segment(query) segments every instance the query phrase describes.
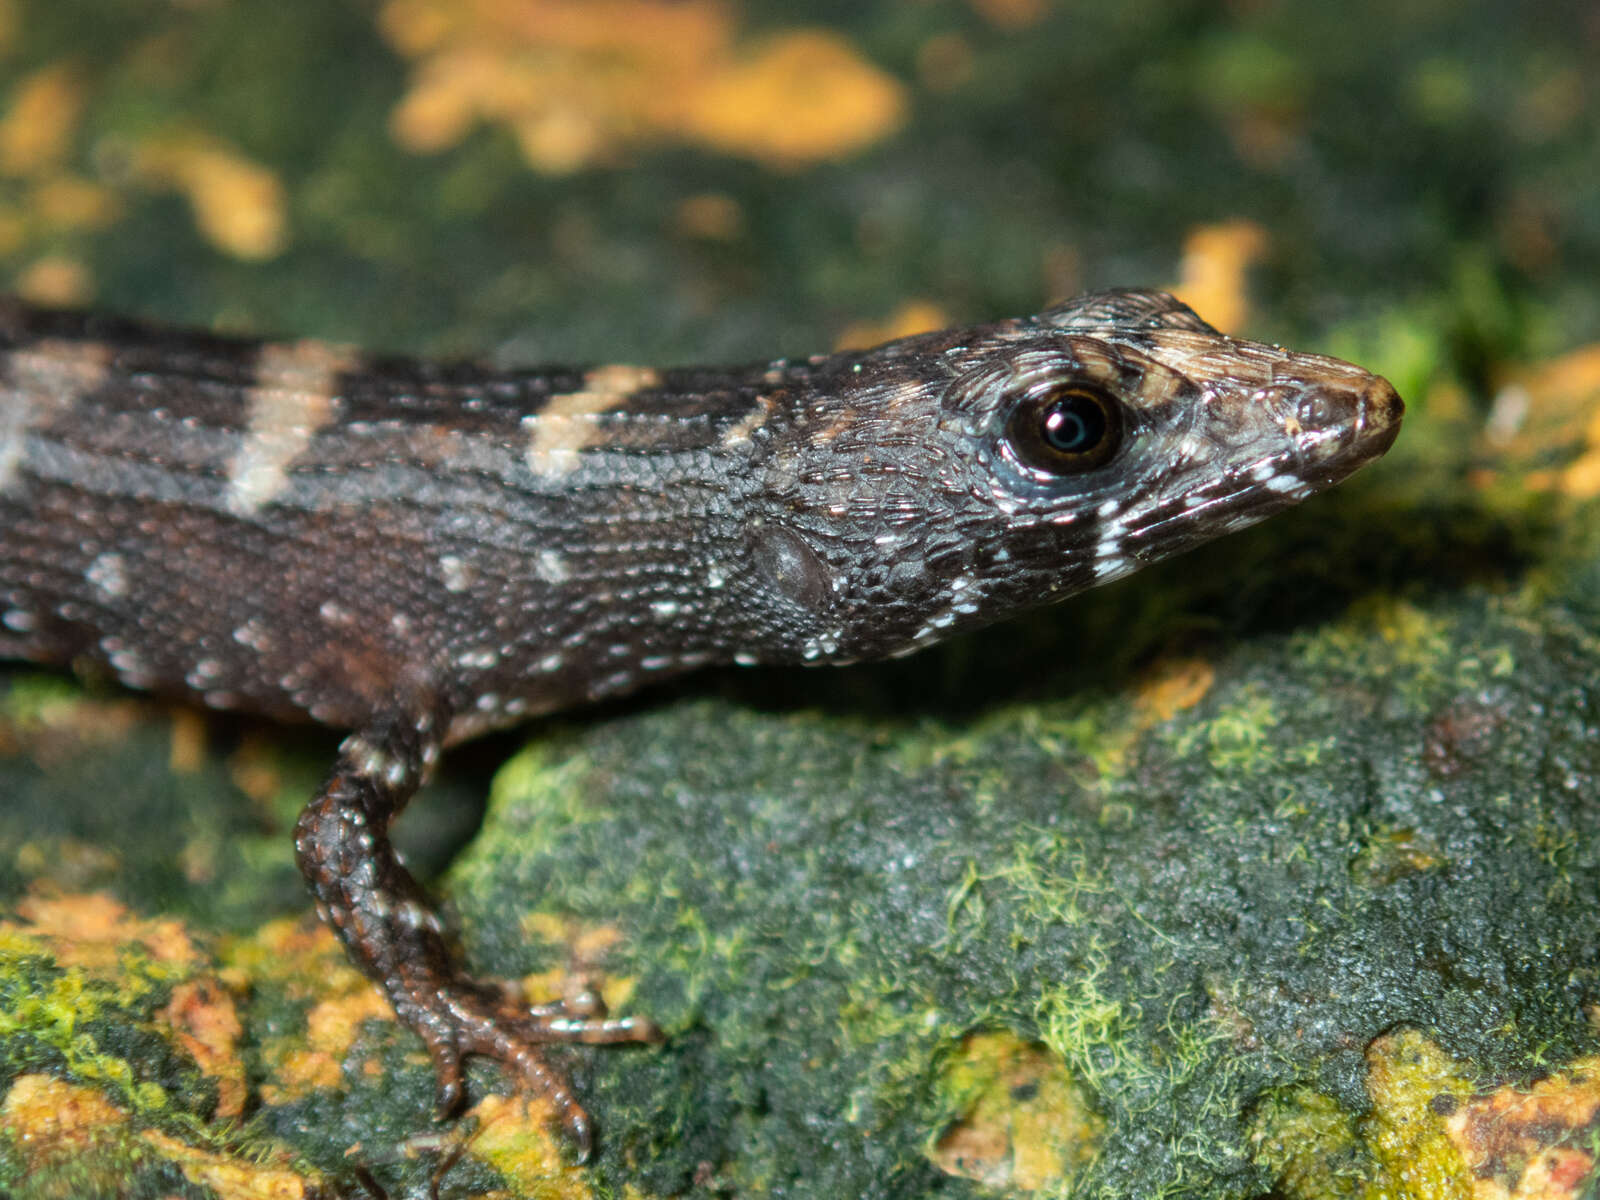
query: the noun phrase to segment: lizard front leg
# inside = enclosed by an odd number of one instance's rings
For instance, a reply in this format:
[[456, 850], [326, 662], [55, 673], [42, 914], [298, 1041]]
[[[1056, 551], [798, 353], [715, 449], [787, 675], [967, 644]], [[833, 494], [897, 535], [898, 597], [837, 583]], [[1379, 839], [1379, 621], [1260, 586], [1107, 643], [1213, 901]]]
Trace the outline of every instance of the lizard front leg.
[[377, 724], [344, 740], [330, 776], [296, 821], [296, 859], [324, 919], [332, 924], [356, 964], [381, 987], [402, 1023], [423, 1037], [438, 1078], [437, 1104], [442, 1115], [456, 1110], [463, 1098], [462, 1058], [480, 1053], [506, 1064], [531, 1091], [548, 1099], [582, 1162], [590, 1153], [593, 1138], [589, 1119], [564, 1078], [545, 1061], [538, 1045], [555, 1042], [611, 1043], [655, 1040], [659, 1035], [654, 1024], [641, 1017], [617, 1020], [575, 1012], [560, 1003], [530, 1009], [517, 1007], [502, 990], [471, 978], [456, 964], [426, 893], [400, 862], [389, 837], [389, 826], [427, 776], [437, 757], [439, 720]]

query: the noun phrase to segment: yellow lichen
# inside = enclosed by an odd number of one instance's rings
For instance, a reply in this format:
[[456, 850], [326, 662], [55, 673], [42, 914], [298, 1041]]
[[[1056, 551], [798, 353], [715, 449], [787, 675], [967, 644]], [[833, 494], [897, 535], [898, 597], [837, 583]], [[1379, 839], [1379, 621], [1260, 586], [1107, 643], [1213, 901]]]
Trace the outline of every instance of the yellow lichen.
[[393, 1009], [374, 985], [364, 984], [315, 1004], [307, 1015], [303, 1040], [290, 1037], [272, 1040], [262, 1051], [277, 1064], [270, 1082], [262, 1084], [262, 1099], [271, 1104], [287, 1103], [316, 1090], [338, 1088], [342, 1082], [344, 1065], [365, 1020], [394, 1020]]
[[229, 942], [225, 948], [227, 966], [221, 976], [238, 987], [271, 984], [292, 998], [312, 998], [304, 1029], [287, 1029], [264, 1038], [260, 1054], [270, 1065], [270, 1082], [262, 1085], [262, 1099], [271, 1104], [289, 1102], [319, 1088], [337, 1088], [342, 1081], [346, 1061], [365, 1020], [394, 1020], [394, 1013], [379, 989], [350, 965], [329, 928], [287, 918], [267, 922], [250, 937]]
[[392, 45], [416, 63], [410, 88], [392, 115], [391, 128], [400, 145], [423, 154], [456, 145], [478, 122], [502, 125], [515, 137], [528, 163], [555, 174], [618, 158], [637, 144], [686, 140], [787, 168], [846, 154], [889, 133], [904, 118], [903, 88], [831, 33], [793, 30], [752, 48], [740, 46], [728, 6], [705, 0], [393, 0], [383, 8], [379, 26]]
[[196, 967], [202, 958], [180, 922], [173, 919], [142, 919], [131, 916], [127, 908], [103, 893], [56, 896], [26, 896], [14, 908], [21, 922], [0, 921], [0, 932], [22, 932], [44, 942], [60, 965], [107, 973], [118, 968], [129, 945], [140, 948], [156, 963], [180, 970]]
[[1215, 680], [1215, 670], [1208, 661], [1198, 658], [1161, 659], [1145, 675], [1138, 687], [1135, 702], [1143, 726], [1169, 720], [1180, 712], [1193, 707], [1208, 693]]
[[68, 1142], [84, 1131], [103, 1126], [126, 1124], [129, 1116], [127, 1112], [108, 1101], [96, 1090], [75, 1085], [46, 1075], [20, 1075], [0, 1103], [0, 1113], [6, 1128], [19, 1135], [19, 1144], [36, 1152]]
[[860, 349], [878, 345], [886, 341], [940, 329], [949, 324], [949, 319], [943, 309], [931, 301], [913, 299], [901, 304], [886, 320], [879, 322], [858, 322], [847, 327], [836, 340], [836, 350]]
[[152, 1129], [142, 1133], [139, 1139], [178, 1169], [192, 1184], [212, 1190], [221, 1200], [301, 1200], [305, 1197], [326, 1195], [322, 1181], [308, 1178], [296, 1172], [268, 1164], [228, 1157], [219, 1153], [199, 1149]]
[[905, 105], [901, 85], [860, 58], [844, 39], [822, 31], [800, 31], [776, 37], [741, 61], [731, 61], [706, 80], [687, 107], [684, 131], [713, 148], [789, 169], [853, 153], [895, 129], [903, 122]]
[[267, 259], [281, 252], [287, 241], [286, 200], [282, 183], [275, 174], [214, 138], [198, 133], [183, 133], [154, 138], [138, 145], [135, 160], [140, 176], [152, 186], [173, 188], [187, 197], [201, 233], [220, 250], [243, 259]]
[[66, 153], [83, 111], [86, 89], [77, 72], [66, 64], [53, 64], [29, 74], [13, 88], [5, 115], [0, 121], [0, 173], [13, 176], [36, 176], [56, 167]]
[[217, 1083], [218, 1095], [215, 1117], [236, 1118], [242, 1115], [247, 1097], [245, 1065], [240, 1055], [239, 1043], [243, 1030], [232, 995], [213, 978], [197, 978], [174, 986], [170, 1000], [157, 1015], [171, 1031], [179, 1047], [193, 1059], [201, 1071]]
[[488, 1095], [465, 1115], [476, 1119], [477, 1129], [471, 1140], [471, 1152], [501, 1173], [517, 1194], [538, 1200], [589, 1200], [594, 1195], [586, 1169], [569, 1164], [556, 1135], [554, 1107], [546, 1100], [523, 1092], [509, 1097]]
[[1363, 1139], [1382, 1171], [1386, 1189], [1399, 1200], [1472, 1200], [1472, 1175], [1452, 1139], [1448, 1136], [1442, 1116], [1470, 1094], [1471, 1086], [1460, 1068], [1439, 1046], [1412, 1029], [1378, 1039], [1367, 1051], [1367, 1088], [1373, 1102], [1372, 1114], [1359, 1123]]
[[83, 263], [57, 255], [49, 255], [34, 262], [16, 277], [13, 287], [18, 295], [34, 303], [57, 307], [83, 305], [93, 296], [93, 283], [89, 270]]
[[1225, 332], [1236, 332], [1244, 326], [1249, 314], [1247, 271], [1261, 256], [1268, 246], [1268, 236], [1262, 227], [1247, 219], [1197, 227], [1186, 238], [1180, 268], [1180, 279], [1170, 287], [1173, 293], [1196, 310], [1211, 324]]
[[1045, 1048], [1003, 1032], [969, 1036], [944, 1072], [944, 1086], [960, 1113], [929, 1150], [929, 1159], [945, 1173], [971, 1178], [991, 1187], [1034, 1190], [1063, 1184], [1095, 1156], [1104, 1122], [1092, 1112], [1069, 1070]]
[[745, 218], [739, 203], [735, 198], [724, 193], [702, 193], [685, 198], [679, 203], [674, 220], [675, 227], [685, 235], [712, 241], [731, 241], [744, 232]]

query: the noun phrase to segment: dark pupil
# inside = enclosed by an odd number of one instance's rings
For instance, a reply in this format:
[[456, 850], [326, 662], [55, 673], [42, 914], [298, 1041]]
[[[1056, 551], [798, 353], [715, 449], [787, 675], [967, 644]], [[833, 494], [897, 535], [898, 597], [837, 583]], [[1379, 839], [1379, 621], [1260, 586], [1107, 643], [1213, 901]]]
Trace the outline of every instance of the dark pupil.
[[1081, 454], [1096, 448], [1106, 436], [1106, 419], [1102, 407], [1087, 396], [1073, 395], [1057, 400], [1045, 411], [1043, 421], [1043, 440], [1053, 449], [1064, 454]]

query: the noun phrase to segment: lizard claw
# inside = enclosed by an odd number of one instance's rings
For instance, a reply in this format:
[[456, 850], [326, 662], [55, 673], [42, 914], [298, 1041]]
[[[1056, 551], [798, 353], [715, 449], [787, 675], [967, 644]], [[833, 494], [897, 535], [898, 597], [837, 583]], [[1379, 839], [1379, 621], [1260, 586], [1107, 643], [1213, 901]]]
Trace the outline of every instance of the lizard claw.
[[604, 1006], [590, 992], [572, 1007], [559, 1003], [528, 1009], [514, 1008], [491, 990], [459, 983], [428, 992], [411, 989], [402, 1021], [420, 1033], [427, 1045], [438, 1081], [436, 1104], [440, 1118], [450, 1117], [461, 1107], [465, 1094], [462, 1061], [467, 1054], [480, 1054], [498, 1061], [517, 1075], [524, 1091], [549, 1103], [578, 1163], [586, 1162], [593, 1152], [593, 1125], [564, 1077], [545, 1059], [540, 1046], [553, 1042], [598, 1044], [660, 1040], [660, 1029], [646, 1018], [611, 1019], [604, 1016]]

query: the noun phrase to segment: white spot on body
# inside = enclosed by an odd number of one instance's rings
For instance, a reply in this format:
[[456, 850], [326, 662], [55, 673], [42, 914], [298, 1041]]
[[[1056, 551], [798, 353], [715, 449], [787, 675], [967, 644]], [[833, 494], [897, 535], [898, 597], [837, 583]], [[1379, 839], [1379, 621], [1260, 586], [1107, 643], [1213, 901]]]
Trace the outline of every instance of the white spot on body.
[[[147, 665], [135, 651], [122, 647], [108, 653], [107, 661], [123, 682], [132, 687], [147, 687], [152, 679]], [[109, 649], [110, 644], [115, 639], [104, 639], [101, 647]]]
[[436, 933], [441, 931], [442, 927], [436, 915], [431, 912], [423, 905], [408, 899], [400, 905], [396, 913], [402, 924], [414, 930], [420, 929]]
[[13, 631], [21, 633], [33, 632], [38, 625], [34, 614], [20, 609], [9, 609], [0, 618], [0, 622]]
[[543, 550], [536, 555], [534, 566], [536, 577], [547, 584], [558, 585], [567, 582], [571, 576], [570, 569], [564, 557], [554, 550]]
[[476, 648], [462, 653], [456, 659], [458, 665], [468, 670], [487, 670], [497, 665], [500, 660], [498, 652], [491, 648]]
[[322, 343], [305, 341], [264, 346], [257, 363], [258, 383], [248, 392], [249, 410], [248, 425], [238, 449], [228, 466], [225, 502], [235, 515], [250, 516], [278, 497], [288, 485], [288, 469], [319, 431], [336, 419], [338, 408], [334, 392], [339, 374], [352, 368], [359, 359], [351, 350]]
[[96, 591], [102, 601], [116, 600], [126, 594], [128, 582], [125, 558], [120, 553], [106, 552], [95, 557], [85, 572], [85, 578]]
[[672, 618], [678, 614], [680, 607], [677, 601], [664, 600], [652, 602], [650, 606], [653, 613], [658, 617], [665, 619]]
[[454, 555], [442, 555], [438, 561], [442, 582], [446, 590], [452, 593], [461, 593], [466, 591], [470, 585], [472, 573], [462, 559]]
[[223, 664], [215, 658], [205, 658], [197, 661], [185, 677], [186, 683], [197, 691], [205, 691], [212, 687], [221, 676], [223, 671]]

